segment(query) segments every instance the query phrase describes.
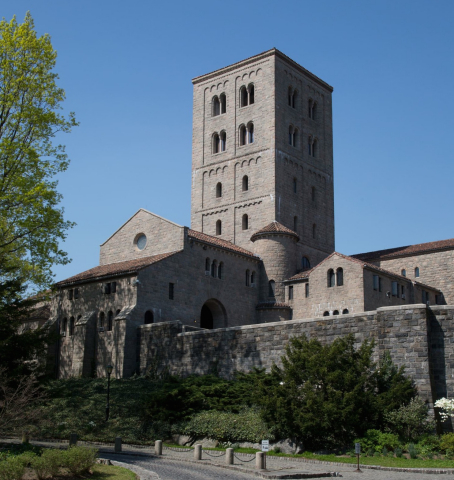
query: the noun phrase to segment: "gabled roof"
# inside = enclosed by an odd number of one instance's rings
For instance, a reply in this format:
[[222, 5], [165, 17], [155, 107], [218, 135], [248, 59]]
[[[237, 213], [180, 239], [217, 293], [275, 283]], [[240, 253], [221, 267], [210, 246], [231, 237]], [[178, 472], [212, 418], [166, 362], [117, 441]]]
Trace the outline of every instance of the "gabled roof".
[[413, 245], [394, 248], [358, 254], [352, 255], [352, 257], [362, 260], [378, 260], [398, 257], [401, 256], [408, 256], [445, 250], [454, 248], [454, 238], [450, 239]]
[[276, 221], [271, 222], [271, 223], [254, 233], [251, 238], [251, 241], [255, 241], [258, 237], [267, 235], [272, 234], [282, 234], [292, 236], [299, 240], [299, 237], [297, 233], [293, 231]]
[[229, 241], [200, 232], [188, 228], [188, 237], [209, 245], [217, 247], [236, 253], [250, 257], [254, 258], [255, 260], [259, 260], [258, 256], [250, 251], [236, 245]]
[[407, 277], [401, 275], [396, 273], [382, 268], [375, 265], [359, 259], [349, 256], [344, 255], [338, 252], [333, 252], [312, 269], [301, 272], [286, 280], [286, 282], [291, 281], [304, 279], [309, 277], [310, 273], [321, 266], [321, 265], [334, 256], [338, 256], [343, 258], [347, 260], [360, 265], [365, 268], [382, 273], [386, 275], [394, 277], [406, 282], [415, 283], [437, 291], [441, 291], [434, 287], [418, 282], [413, 281]]
[[121, 262], [98, 266], [56, 283], [57, 288], [73, 284], [86, 282], [110, 277], [114, 277], [123, 275], [136, 273], [142, 269], [169, 257], [174, 255], [179, 252], [170, 252], [143, 258], [125, 261]]

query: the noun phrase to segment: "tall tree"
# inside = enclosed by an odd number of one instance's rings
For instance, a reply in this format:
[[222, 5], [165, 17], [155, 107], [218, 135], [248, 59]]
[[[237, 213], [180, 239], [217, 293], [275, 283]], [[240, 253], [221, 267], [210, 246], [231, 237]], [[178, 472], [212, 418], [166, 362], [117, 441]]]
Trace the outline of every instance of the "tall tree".
[[59, 242], [65, 239], [67, 230], [74, 224], [65, 220], [63, 208], [59, 207], [62, 196], [57, 192], [55, 176], [67, 169], [69, 161], [63, 146], [53, 142], [57, 133], [70, 131], [77, 123], [72, 112], [66, 117], [59, 113], [65, 98], [65, 91], [57, 86], [58, 75], [53, 71], [58, 53], [53, 49], [49, 34], [38, 37], [34, 28], [33, 19], [28, 11], [22, 24], [18, 24], [15, 17], [10, 21], [2, 20], [0, 24], [0, 276], [5, 278], [10, 267], [19, 267], [21, 280], [32, 282], [38, 286], [50, 285], [52, 278], [51, 267], [55, 264], [64, 264], [69, 261], [66, 253], [59, 248]]

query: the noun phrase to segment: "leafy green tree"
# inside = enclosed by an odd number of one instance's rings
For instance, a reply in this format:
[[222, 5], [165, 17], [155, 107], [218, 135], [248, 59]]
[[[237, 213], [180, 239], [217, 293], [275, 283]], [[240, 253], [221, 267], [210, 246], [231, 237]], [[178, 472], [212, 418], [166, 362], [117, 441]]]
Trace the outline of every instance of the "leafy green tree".
[[38, 37], [35, 31], [32, 16], [27, 12], [23, 24], [18, 24], [15, 17], [10, 21], [2, 20], [0, 24], [0, 276], [7, 276], [9, 270], [4, 267], [19, 267], [24, 281], [31, 281], [40, 286], [48, 285], [52, 280], [51, 267], [55, 264], [64, 264], [68, 262], [67, 254], [59, 248], [59, 242], [65, 239], [67, 230], [74, 224], [63, 219], [63, 209], [59, 207], [62, 196], [56, 191], [57, 183], [54, 177], [68, 168], [68, 160], [64, 146], [53, 143], [58, 132], [69, 132], [77, 123], [72, 112], [66, 118], [59, 113], [66, 92], [57, 86], [58, 75], [53, 71], [58, 53], [53, 49], [49, 34]]
[[409, 402], [416, 394], [412, 381], [405, 378], [402, 371], [389, 373], [389, 369], [380, 369], [372, 360], [374, 342], [365, 341], [359, 348], [355, 348], [355, 338], [351, 335], [337, 339], [329, 345], [323, 345], [316, 339], [309, 340], [304, 336], [297, 338], [292, 338], [286, 348], [286, 355], [282, 357], [282, 367], [273, 365], [270, 375], [260, 381], [257, 402], [262, 405], [264, 418], [268, 424], [275, 425], [280, 434], [303, 442], [306, 448], [330, 448], [349, 444], [356, 437], [362, 436], [370, 428], [380, 428], [386, 405], [381, 396], [388, 398], [398, 391], [401, 396], [399, 400], [400, 404]]

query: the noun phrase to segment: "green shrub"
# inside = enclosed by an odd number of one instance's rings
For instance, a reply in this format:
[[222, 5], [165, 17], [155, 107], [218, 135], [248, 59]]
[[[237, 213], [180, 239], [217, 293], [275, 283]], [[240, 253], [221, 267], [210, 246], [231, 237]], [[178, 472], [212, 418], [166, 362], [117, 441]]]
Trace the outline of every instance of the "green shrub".
[[408, 453], [410, 454], [410, 458], [412, 459], [416, 459], [418, 455], [418, 451], [416, 447], [413, 443], [410, 443], [408, 446]]
[[387, 456], [388, 454], [388, 449], [385, 447], [383, 447], [382, 452], [383, 456]]
[[252, 408], [248, 408], [237, 414], [227, 412], [207, 411], [196, 414], [187, 422], [179, 426], [175, 427], [177, 433], [188, 435], [194, 438], [201, 438], [205, 437], [224, 442], [232, 442], [241, 441], [258, 442], [265, 437], [274, 440], [274, 433], [270, 431], [265, 423], [261, 418], [258, 410]]
[[355, 442], [359, 442], [364, 450], [367, 451], [372, 450], [377, 452], [381, 454], [386, 447], [387, 451], [392, 451], [400, 445], [399, 439], [396, 435], [389, 433], [384, 433], [378, 430], [371, 429], [366, 432], [365, 437], [355, 440]]
[[47, 462], [47, 466], [49, 470], [49, 473], [51, 477], [57, 476], [59, 474], [60, 468], [64, 460], [64, 451], [56, 449], [45, 449], [42, 454], [42, 458]]
[[450, 450], [454, 451], [454, 433], [448, 433], [441, 436], [439, 446], [442, 451], [445, 451]]
[[274, 452], [277, 453], [281, 453], [281, 448], [276, 446], [274, 448]]
[[64, 451], [63, 460], [62, 466], [68, 469], [71, 473], [75, 475], [79, 475], [86, 472], [95, 464], [98, 452], [95, 448], [76, 447], [71, 447]]
[[34, 471], [39, 480], [42, 480], [51, 475], [49, 470], [48, 463], [45, 458], [41, 457], [35, 457], [31, 463], [31, 467]]
[[446, 451], [446, 458], [449, 459], [454, 459], [454, 450], [448, 449]]
[[18, 456], [10, 456], [0, 463], [0, 480], [21, 480], [25, 472], [25, 468], [24, 461]]
[[402, 449], [398, 447], [394, 449], [394, 453], [397, 458], [402, 458], [403, 454], [403, 453]]
[[435, 435], [425, 435], [420, 438], [417, 444], [417, 448], [421, 455], [426, 456], [430, 453], [440, 450], [440, 438]]
[[372, 455], [375, 457], [380, 457], [380, 453], [378, 452], [376, 452]]
[[371, 457], [374, 456], [374, 450], [373, 448], [369, 448], [367, 451], [367, 456]]

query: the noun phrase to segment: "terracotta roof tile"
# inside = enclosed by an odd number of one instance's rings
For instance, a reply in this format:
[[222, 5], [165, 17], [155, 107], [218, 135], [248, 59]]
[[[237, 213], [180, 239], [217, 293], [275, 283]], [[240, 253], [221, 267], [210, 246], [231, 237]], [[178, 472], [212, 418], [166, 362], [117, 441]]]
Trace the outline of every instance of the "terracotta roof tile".
[[291, 309], [290, 305], [286, 304], [287, 303], [273, 302], [264, 302], [257, 304], [256, 309], [258, 310], [262, 309], [277, 308], [286, 308]]
[[447, 249], [454, 248], [454, 238], [450, 239], [413, 245], [381, 250], [352, 255], [353, 258], [365, 260], [377, 260], [391, 258], [401, 256], [407, 256], [416, 254], [427, 253]]
[[271, 233], [275, 233], [288, 235], [296, 237], [299, 241], [299, 237], [297, 233], [293, 231], [276, 221], [273, 222], [264, 227], [256, 232], [252, 235], [251, 240], [254, 241], [258, 236], [265, 235]]
[[236, 245], [229, 241], [224, 240], [220, 238], [209, 235], [190, 229], [188, 229], [188, 236], [195, 239], [208, 244], [225, 249], [232, 252], [252, 257], [258, 260], [258, 258], [255, 254], [250, 251]]
[[94, 280], [102, 278], [134, 273], [152, 264], [156, 263], [179, 252], [171, 252], [169, 253], [165, 253], [143, 258], [125, 261], [121, 262], [98, 266], [56, 283], [56, 287], [61, 287], [66, 285]]

